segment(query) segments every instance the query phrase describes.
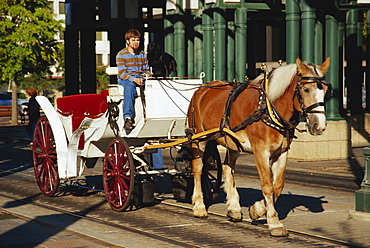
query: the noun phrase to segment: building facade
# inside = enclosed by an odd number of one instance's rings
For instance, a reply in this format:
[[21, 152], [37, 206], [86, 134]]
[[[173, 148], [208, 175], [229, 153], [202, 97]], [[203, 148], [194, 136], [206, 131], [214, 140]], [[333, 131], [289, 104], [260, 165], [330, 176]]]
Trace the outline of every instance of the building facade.
[[[331, 57], [331, 64], [325, 80], [333, 85], [334, 96], [326, 102], [328, 120], [335, 126], [333, 131], [339, 124], [341, 132], [352, 134], [329, 143], [330, 137], [323, 142], [323, 147], [329, 147], [336, 142], [343, 153], [340, 158], [349, 156], [351, 145], [367, 144], [369, 135], [370, 126], [367, 113], [370, 109], [370, 91], [362, 91], [370, 88], [370, 67], [365, 67], [370, 58], [368, 33], [370, 32], [370, 3], [365, 0], [267, 0], [263, 1], [249, 0], [159, 0], [155, 1], [143, 0], [65, 0], [66, 16], [65, 46], [66, 60], [66, 94], [91, 93], [96, 92], [94, 71], [98, 60], [96, 56], [97, 43], [96, 32], [107, 32], [110, 54], [110, 66], [115, 67], [115, 55], [125, 44], [123, 36], [128, 29], [135, 28], [145, 35], [145, 43], [156, 41], [177, 60], [179, 77], [197, 77], [201, 72], [205, 72], [205, 81], [218, 80], [233, 80], [244, 81], [246, 77], [253, 78], [261, 72], [260, 64], [266, 61], [270, 70], [279, 65], [277, 61], [282, 59], [286, 63], [294, 63], [296, 56], [309, 63], [321, 64], [327, 57]], [[326, 151], [326, 155], [312, 155], [323, 159], [335, 159]], [[116, 78], [112, 77], [111, 82], [116, 84]]]

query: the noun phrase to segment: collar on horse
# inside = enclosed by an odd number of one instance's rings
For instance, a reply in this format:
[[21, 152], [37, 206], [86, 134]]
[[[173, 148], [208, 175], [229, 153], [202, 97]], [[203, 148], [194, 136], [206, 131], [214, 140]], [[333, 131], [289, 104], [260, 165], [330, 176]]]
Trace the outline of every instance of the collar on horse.
[[263, 83], [259, 86], [250, 85], [249, 81], [237, 84], [230, 92], [228, 98], [226, 102], [224, 114], [221, 121], [220, 126], [221, 135], [223, 135], [223, 130], [226, 126], [229, 128], [231, 124], [230, 119], [230, 115], [232, 107], [232, 104], [235, 100], [245, 89], [249, 87], [253, 87], [261, 91], [259, 99], [258, 109], [238, 125], [230, 129], [231, 131], [236, 132], [257, 121], [261, 120], [267, 125], [279, 131], [284, 135], [291, 136], [288, 134], [294, 135], [294, 130], [299, 120], [298, 121], [294, 119], [293, 121], [289, 122], [282, 117], [273, 104], [269, 99], [267, 91], [268, 85], [268, 74], [265, 70], [265, 78]]
[[[269, 74], [265, 66], [261, 68], [264, 70], [264, 80], [259, 87], [251, 85], [249, 81], [237, 84], [231, 91], [227, 100], [224, 113], [220, 125], [221, 135], [223, 134], [222, 130], [226, 127], [230, 127], [230, 115], [232, 107], [232, 104], [239, 95], [243, 91], [248, 87], [254, 87], [261, 91], [257, 110], [238, 125], [230, 129], [231, 131], [236, 132], [257, 121], [262, 120], [267, 125], [273, 128], [286, 136], [293, 136], [295, 130], [300, 118], [298, 113], [294, 115], [290, 121], [288, 121], [283, 117], [280, 114], [270, 100], [268, 94]], [[310, 83], [316, 83], [319, 89], [323, 89], [323, 85], [328, 86], [327, 97], [332, 96], [332, 88], [331, 84], [325, 82], [325, 77], [300, 77], [295, 89], [295, 93], [299, 102], [302, 111], [300, 113], [307, 122], [307, 113], [326, 113], [323, 111], [315, 111], [314, 109], [319, 106], [325, 106], [324, 102], [319, 102], [307, 107], [304, 106], [302, 98], [299, 92], [301, 86]], [[314, 68], [317, 75], [316, 67]]]

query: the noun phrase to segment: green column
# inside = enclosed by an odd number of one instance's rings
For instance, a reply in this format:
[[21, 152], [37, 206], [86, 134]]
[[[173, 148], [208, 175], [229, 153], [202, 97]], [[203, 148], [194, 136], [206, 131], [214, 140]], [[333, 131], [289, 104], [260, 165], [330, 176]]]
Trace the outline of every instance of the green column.
[[203, 70], [202, 66], [203, 64], [203, 47], [202, 42], [203, 38], [202, 25], [202, 18], [199, 16], [195, 16], [194, 21], [194, 73], [196, 77], [200, 75], [200, 74]]
[[183, 77], [187, 76], [186, 73], [186, 60], [185, 39], [185, 25], [182, 16], [177, 16], [174, 26], [174, 33], [175, 49], [174, 53], [177, 64], [178, 77]]
[[365, 174], [363, 180], [361, 184], [361, 189], [356, 191], [355, 194], [355, 210], [357, 211], [361, 211], [370, 213], [370, 147], [365, 147], [367, 148], [364, 148], [362, 152], [363, 152], [365, 159]]
[[164, 34], [165, 32], [164, 41], [164, 51], [172, 55], [174, 55], [174, 30], [172, 18], [170, 16], [166, 16], [164, 20]]
[[337, 93], [341, 91], [339, 89], [339, 55], [338, 53], [339, 49], [338, 36], [339, 38], [338, 29], [339, 29], [338, 22], [334, 16], [330, 15], [325, 15], [326, 25], [326, 57], [331, 57], [330, 66], [326, 75], [326, 79], [327, 83], [331, 83], [334, 91], [334, 96], [328, 99], [326, 104], [327, 118], [332, 119], [340, 118], [339, 109], [340, 109], [339, 102], [339, 98], [342, 95]]
[[285, 3], [286, 9], [286, 60], [287, 64], [295, 63], [296, 58], [299, 56], [299, 32], [300, 18], [299, 14], [300, 10], [299, 4], [299, 0], [286, 0], [286, 5]]
[[367, 31], [366, 48], [367, 46], [365, 58], [366, 60], [366, 65], [367, 65], [365, 69], [366, 80], [365, 85], [366, 83], [366, 112], [369, 113], [370, 113], [370, 65], [369, 67], [370, 63], [370, 10], [367, 11], [366, 19], [367, 27]]
[[79, 62], [80, 61], [79, 56], [79, 33], [77, 30], [69, 28], [67, 25], [65, 33], [65, 61], [68, 61], [68, 63], [65, 63], [65, 94], [70, 95], [79, 94], [80, 92], [79, 71], [80, 67]]
[[94, 29], [90, 28], [86, 28], [81, 30], [80, 35], [80, 43], [81, 65], [81, 93], [84, 94], [92, 93], [96, 93], [96, 63], [95, 48], [95, 44], [96, 34]]
[[235, 59], [234, 61], [235, 55], [235, 43], [234, 39], [235, 35], [234, 34], [235, 30], [235, 26], [234, 21], [228, 21], [227, 30], [227, 80], [229, 81], [233, 81], [231, 80], [235, 79]]
[[314, 61], [312, 61], [316, 64], [320, 64], [322, 63], [324, 59], [323, 58], [323, 25], [321, 21], [317, 20], [315, 24], [315, 28], [314, 45]]
[[226, 78], [226, 28], [225, 11], [222, 9], [216, 9], [214, 12], [214, 19], [215, 41], [215, 79], [218, 80], [225, 80]]
[[311, 6], [313, 6], [313, 4], [311, 0], [302, 0], [301, 4], [302, 6], [302, 12], [301, 16], [302, 20], [302, 36], [301, 34], [302, 42], [302, 60], [305, 61], [313, 63], [314, 61], [314, 39], [315, 31], [314, 33], [316, 15], [315, 14], [315, 9]]
[[187, 50], [187, 77], [194, 77], [194, 32], [193, 20], [192, 16], [188, 16], [186, 20], [186, 27], [187, 27], [186, 31], [187, 35], [186, 34]]
[[205, 73], [205, 79], [204, 77], [205, 82], [212, 81], [213, 79], [213, 25], [212, 21], [211, 12], [206, 10], [207, 11], [204, 11], [202, 16], [203, 32], [203, 70]]
[[[351, 114], [351, 115], [355, 115], [362, 114], [362, 97], [361, 99], [362, 91], [362, 57], [358, 55], [362, 53], [362, 47], [358, 43], [358, 30], [359, 14], [359, 10], [355, 9], [350, 9], [347, 13], [346, 40], [345, 38], [345, 50], [347, 65], [345, 74], [347, 91], [347, 100], [348, 102], [347, 107]], [[357, 1], [352, 1], [352, 4], [355, 5]]]
[[247, 53], [247, 9], [243, 8], [240, 8], [235, 11], [235, 61], [236, 79], [240, 82], [244, 82], [245, 80], [246, 73]]

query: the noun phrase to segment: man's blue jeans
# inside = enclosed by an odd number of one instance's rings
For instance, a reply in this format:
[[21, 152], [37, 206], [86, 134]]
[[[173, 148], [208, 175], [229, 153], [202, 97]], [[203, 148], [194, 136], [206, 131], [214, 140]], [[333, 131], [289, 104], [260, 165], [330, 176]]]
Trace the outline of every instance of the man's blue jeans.
[[118, 84], [123, 86], [124, 88], [124, 96], [123, 117], [129, 117], [134, 118], [134, 103], [136, 96], [137, 98], [137, 93], [136, 88], [138, 85], [131, 81], [127, 80], [118, 79]]

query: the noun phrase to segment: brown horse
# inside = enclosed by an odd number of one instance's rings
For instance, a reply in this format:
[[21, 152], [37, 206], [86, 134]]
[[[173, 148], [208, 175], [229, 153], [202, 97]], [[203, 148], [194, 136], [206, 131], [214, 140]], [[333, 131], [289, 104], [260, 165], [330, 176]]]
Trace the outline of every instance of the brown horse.
[[[296, 63], [280, 67], [271, 72], [268, 81], [269, 86], [265, 90], [267, 77], [262, 74], [250, 82], [234, 101], [225, 125], [233, 130], [238, 138], [227, 136], [215, 136], [217, 143], [227, 148], [226, 157], [222, 166], [224, 181], [224, 189], [226, 196], [227, 216], [234, 221], [240, 221], [242, 217], [241, 209], [233, 175], [240, 150], [254, 153], [256, 164], [260, 179], [264, 200], [256, 202], [249, 209], [250, 219], [255, 220], [266, 214], [270, 234], [274, 236], [287, 236], [288, 232], [280, 221], [274, 205], [283, 189], [288, 150], [294, 134], [295, 124], [291, 124], [291, 120], [300, 113], [305, 120], [309, 133], [313, 135], [321, 135], [326, 127], [326, 121], [324, 103], [325, 95], [331, 85], [324, 82], [324, 76], [330, 64], [330, 58], [327, 58], [323, 64], [319, 66], [302, 62], [298, 57]], [[225, 104], [234, 86], [225, 86], [224, 82], [214, 81], [196, 91], [191, 101], [188, 113], [188, 124], [193, 130], [195, 134], [214, 128], [220, 127], [221, 119], [225, 120]], [[201, 184], [201, 177], [203, 165], [202, 158], [208, 139], [193, 143], [193, 152], [192, 169], [194, 176], [194, 189], [192, 199], [194, 216], [202, 218], [207, 217], [207, 211], [203, 199]], [[258, 114], [256, 118], [245, 126], [234, 128], [254, 114], [257, 109]]]

